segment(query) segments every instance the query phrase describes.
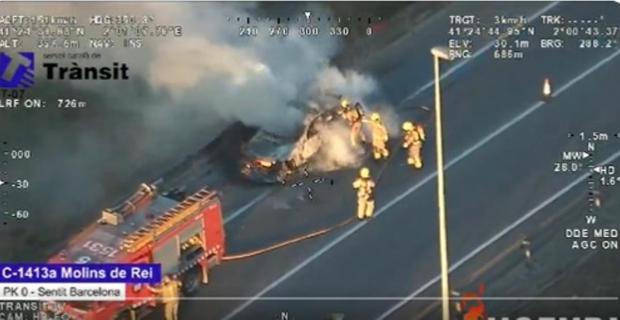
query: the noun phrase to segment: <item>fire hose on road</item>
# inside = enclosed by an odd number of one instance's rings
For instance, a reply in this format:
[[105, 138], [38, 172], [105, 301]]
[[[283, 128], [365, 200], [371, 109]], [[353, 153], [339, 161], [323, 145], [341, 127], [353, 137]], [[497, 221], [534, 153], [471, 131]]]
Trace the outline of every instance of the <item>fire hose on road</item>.
[[244, 259], [264, 254], [275, 250], [284, 247], [324, 235], [332, 231], [345, 226], [349, 224], [354, 221], [354, 217], [352, 217], [332, 226], [303, 235], [284, 241], [276, 243], [270, 246], [263, 248], [244, 253], [226, 256], [222, 257], [221, 261], [231, 261]]
[[[220, 261], [234, 261], [254, 257], [291, 245], [310, 239], [322, 236], [347, 225], [356, 220], [353, 216], [337, 224], [306, 234], [280, 242], [274, 244], [263, 248], [244, 253], [232, 255], [223, 256]], [[380, 180], [391, 159], [394, 158], [394, 154], [399, 154], [400, 148], [400, 142], [395, 143], [393, 142], [389, 144], [391, 149], [395, 150], [393, 156], [388, 159], [379, 166], [379, 172], [375, 179], [376, 183]]]

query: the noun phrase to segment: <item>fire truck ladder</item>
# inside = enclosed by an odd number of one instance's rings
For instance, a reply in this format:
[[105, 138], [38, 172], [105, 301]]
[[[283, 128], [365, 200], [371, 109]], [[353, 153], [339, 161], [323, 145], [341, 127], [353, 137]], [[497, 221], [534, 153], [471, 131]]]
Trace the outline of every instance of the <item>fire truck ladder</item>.
[[155, 193], [156, 187], [142, 183], [136, 193], [135, 193], [124, 202], [113, 208], [109, 208], [102, 210], [102, 216], [99, 221], [100, 222], [114, 225], [118, 225], [124, 221], [125, 217], [135, 212], [138, 207], [151, 200]]
[[126, 237], [121, 245], [121, 249], [125, 250], [132, 253], [146, 245], [154, 239], [164, 233], [173, 226], [195, 213], [203, 203], [205, 199], [210, 199], [214, 192], [207, 189], [202, 189], [182, 201], [162, 215], [154, 219], [147, 225], [137, 230]]

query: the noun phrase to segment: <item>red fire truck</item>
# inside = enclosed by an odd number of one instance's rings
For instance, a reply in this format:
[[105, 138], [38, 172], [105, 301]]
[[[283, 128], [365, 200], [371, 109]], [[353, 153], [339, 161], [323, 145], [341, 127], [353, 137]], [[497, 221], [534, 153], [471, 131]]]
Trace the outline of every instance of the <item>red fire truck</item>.
[[[65, 248], [50, 259], [49, 263], [154, 263], [161, 264], [162, 274], [176, 274], [182, 280], [184, 293], [188, 294], [197, 289], [201, 283], [203, 274], [210, 267], [219, 263], [225, 252], [225, 238], [220, 201], [214, 191], [202, 189], [189, 196], [180, 198], [179, 194], [159, 193], [155, 185], [142, 184], [137, 192], [116, 207], [103, 210], [100, 219], [71, 239]], [[145, 284], [126, 284], [126, 301], [110, 302], [50, 302], [45, 305], [49, 312], [65, 314], [74, 319], [95, 320], [130, 319], [132, 312], [139, 317], [151, 311], [157, 302], [154, 296]]]

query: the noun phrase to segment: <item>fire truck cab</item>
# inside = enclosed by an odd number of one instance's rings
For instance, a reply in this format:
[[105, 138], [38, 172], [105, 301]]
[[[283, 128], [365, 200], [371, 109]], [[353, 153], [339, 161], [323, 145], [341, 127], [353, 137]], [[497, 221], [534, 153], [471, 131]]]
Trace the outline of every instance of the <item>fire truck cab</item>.
[[[175, 274], [183, 281], [183, 294], [189, 294], [198, 288], [202, 279], [202, 268], [206, 269], [220, 262], [225, 250], [225, 237], [220, 203], [216, 193], [206, 189], [202, 189], [184, 199], [176, 200], [165, 194], [160, 194], [155, 186], [142, 184], [137, 192], [116, 207], [103, 210], [101, 218], [69, 241], [66, 247], [50, 259], [49, 263], [161, 263], [162, 275]], [[150, 312], [156, 304], [153, 294], [147, 288], [146, 284], [126, 284], [126, 301], [110, 302], [51, 302], [45, 305], [52, 312], [65, 314], [74, 319], [94, 320], [129, 319], [131, 311], [139, 316]]]

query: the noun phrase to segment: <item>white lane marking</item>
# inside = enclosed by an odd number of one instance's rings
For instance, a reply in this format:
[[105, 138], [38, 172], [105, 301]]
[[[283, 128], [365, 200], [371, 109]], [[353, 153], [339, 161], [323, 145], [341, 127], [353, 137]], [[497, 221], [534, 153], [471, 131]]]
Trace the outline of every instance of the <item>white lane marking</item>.
[[[449, 272], [451, 272], [458, 268], [473, 257], [508, 233], [527, 220], [551, 203], [556, 200], [587, 178], [591, 174], [587, 172], [563, 188], [518, 219], [501, 231], [473, 250], [468, 254], [459, 260], [449, 268]], [[400, 308], [413, 298], [421, 293], [440, 280], [441, 275], [439, 274], [423, 285], [411, 293], [406, 300], [403, 300], [393, 306], [377, 318], [377, 320], [381, 320], [385, 319], [394, 312]], [[618, 158], [620, 155], [620, 151], [618, 151], [599, 164], [607, 164]]]
[[[459, 63], [453, 67], [443, 74], [440, 79], [442, 80], [450, 75], [459, 69], [464, 65], [477, 57], [487, 50], [492, 47], [494, 41], [491, 41], [478, 51], [470, 58], [464, 60]], [[266, 197], [269, 191], [266, 191], [260, 195], [256, 198], [247, 204], [237, 210], [232, 214], [224, 219], [224, 225], [236, 218], [244, 212], [249, 208]], [[527, 18], [527, 21], [531, 21], [535, 19], [549, 10], [556, 6], [556, 5], [560, 3], [556, 1], [544, 7]], [[403, 101], [405, 101], [412, 98], [430, 87], [435, 83], [433, 79], [426, 84], [415, 92], [409, 96]]]
[[[483, 48], [479, 50], [469, 58], [462, 61], [453, 67], [443, 74], [440, 79], [442, 80], [450, 75], [459, 69], [464, 65], [477, 57], [492, 47], [494, 41], [489, 41]], [[233, 220], [252, 206], [266, 197], [269, 191], [265, 191], [265, 192], [247, 204], [237, 210], [232, 214], [224, 219], [224, 225]], [[527, 21], [531, 21], [535, 19], [549, 10], [556, 6], [556, 5], [560, 3], [556, 1], [544, 7], [527, 18]], [[404, 101], [408, 100], [416, 96], [420, 93], [429, 88], [434, 84], [434, 80], [431, 80], [422, 87], [412, 94], [405, 99]]]
[[226, 224], [233, 220], [243, 213], [248, 209], [257, 203], [262, 200], [269, 194], [271, 190], [265, 190], [265, 191], [252, 200], [242, 207], [238, 209], [233, 213], [224, 219], [224, 224]]
[[[483, 47], [475, 52], [470, 58], [464, 59], [445, 72], [440, 78], [441, 81], [463, 67], [466, 63], [470, 62], [488, 50], [493, 46], [495, 40], [492, 40]], [[556, 1], [549, 4], [541, 9], [530, 16], [526, 18], [528, 22], [531, 22], [546, 12], [554, 7], [560, 3]], [[417, 96], [434, 85], [434, 79], [432, 79], [423, 86], [405, 98], [401, 103], [401, 104], [416, 97]], [[430, 54], [429, 56], [429, 62], [430, 60]]]
[[[359, 223], [336, 238], [293, 268], [268, 285], [260, 291], [251, 299], [240, 305], [222, 319], [229, 320], [249, 306], [254, 300], [282, 283], [310, 263], [367, 224], [367, 220]], [[538, 102], [519, 115], [503, 125], [469, 148], [461, 154], [447, 163], [445, 167], [446, 170], [466, 157], [520, 121], [543, 105], [543, 102]], [[553, 96], [555, 97], [602, 66], [607, 63], [620, 54], [620, 50], [616, 50], [613, 54], [600, 61], [558, 89]], [[389, 202], [375, 213], [375, 217], [377, 217], [413, 192], [417, 190], [436, 176], [436, 171], [435, 171], [407, 190]]]

